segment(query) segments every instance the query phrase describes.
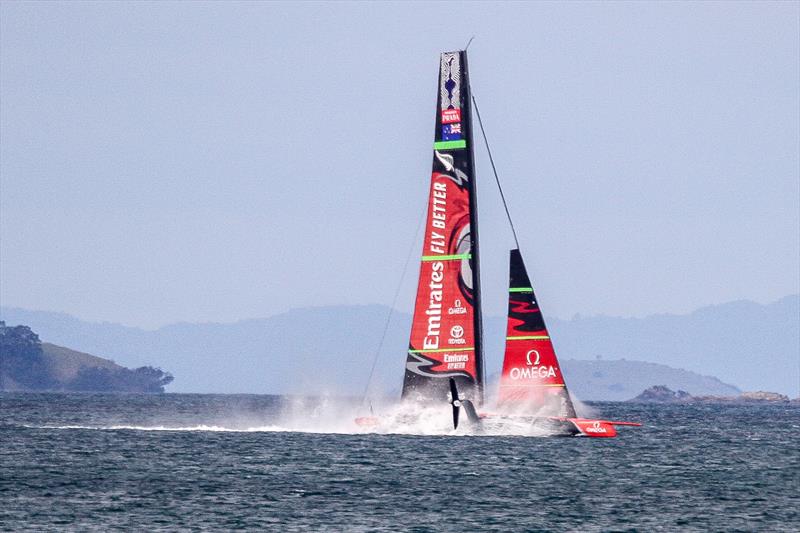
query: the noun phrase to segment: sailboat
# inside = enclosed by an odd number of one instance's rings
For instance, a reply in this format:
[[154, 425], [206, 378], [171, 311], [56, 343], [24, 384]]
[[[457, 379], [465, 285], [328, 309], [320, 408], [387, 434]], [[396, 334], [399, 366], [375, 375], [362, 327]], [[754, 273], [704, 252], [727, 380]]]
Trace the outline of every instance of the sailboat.
[[[491, 412], [481, 412], [486, 401], [477, 209], [474, 165], [472, 105], [466, 50], [441, 53], [432, 170], [418, 284], [401, 396], [403, 402], [423, 406], [451, 405], [454, 427], [458, 428], [461, 409], [465, 410], [469, 423], [477, 429], [528, 426], [542, 429], [548, 434], [613, 437], [618, 425], [639, 425], [634, 423], [579, 418], [576, 412], [518, 246], [510, 252], [509, 307], [505, 354], [495, 409]], [[356, 420], [359, 425], [370, 426], [381, 423], [376, 417], [363, 417]]]

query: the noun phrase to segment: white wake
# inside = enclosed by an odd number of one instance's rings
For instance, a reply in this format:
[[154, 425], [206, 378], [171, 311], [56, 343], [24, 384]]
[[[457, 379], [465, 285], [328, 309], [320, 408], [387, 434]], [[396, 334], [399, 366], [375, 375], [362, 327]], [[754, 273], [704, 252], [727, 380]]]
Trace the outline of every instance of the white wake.
[[[449, 436], [491, 435], [496, 436], [548, 436], [548, 432], [523, 421], [515, 422], [506, 420], [501, 423], [493, 423], [487, 419], [479, 430], [471, 425], [462, 409], [458, 430], [453, 428], [452, 413], [450, 405], [424, 406], [406, 402], [393, 404], [379, 405], [375, 409], [359, 407], [335, 398], [310, 398], [296, 397], [278, 413], [235, 413], [228, 417], [208, 419], [203, 420], [200, 414], [196, 420], [182, 424], [174, 421], [164, 422], [155, 420], [151, 423], [80, 424], [24, 426], [29, 428], [59, 430], [135, 431], [152, 432], [199, 432], [260, 433], [281, 432], [358, 435], [363, 434]], [[362, 424], [357, 423], [356, 418], [362, 418]], [[363, 419], [367, 419], [368, 424], [363, 424]]]

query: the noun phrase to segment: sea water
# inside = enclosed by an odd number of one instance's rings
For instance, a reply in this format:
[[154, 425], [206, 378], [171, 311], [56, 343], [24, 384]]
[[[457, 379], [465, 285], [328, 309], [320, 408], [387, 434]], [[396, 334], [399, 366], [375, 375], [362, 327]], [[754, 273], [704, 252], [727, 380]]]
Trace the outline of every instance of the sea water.
[[643, 428], [622, 428], [616, 439], [542, 438], [509, 435], [473, 436], [448, 428], [450, 413], [446, 407], [432, 426], [400, 433], [363, 434], [351, 423], [355, 405], [344, 400], [263, 396], [188, 395], [0, 394], [0, 530], [223, 530], [238, 529], [289, 531], [678, 531], [800, 531], [800, 407], [788, 405], [656, 405], [599, 402], [592, 406], [599, 417], [644, 422]]

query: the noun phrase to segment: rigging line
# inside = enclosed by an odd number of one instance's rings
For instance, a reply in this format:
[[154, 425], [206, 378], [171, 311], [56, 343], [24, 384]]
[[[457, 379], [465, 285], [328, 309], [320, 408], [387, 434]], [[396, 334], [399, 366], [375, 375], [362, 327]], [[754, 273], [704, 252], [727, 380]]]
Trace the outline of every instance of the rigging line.
[[472, 101], [475, 108], [477, 118], [487, 151], [493, 172], [500, 194], [508, 220], [510, 225], [517, 249], [521, 248], [520, 247], [517, 235], [503, 191], [489, 145], [475, 97], [473, 93], [472, 97]]
[[[427, 214], [427, 203], [419, 221], [400, 277], [384, 326], [380, 341], [374, 356], [372, 364], [363, 394], [361, 404], [363, 406], [367, 399], [370, 388], [377, 363], [380, 357], [380, 353], [385, 341], [394, 311], [395, 306], [400, 293], [407, 270], [409, 264], [422, 226]], [[372, 406], [370, 403], [370, 411], [372, 411]]]
[[466, 52], [474, 38], [475, 38], [475, 35], [473, 35], [469, 40], [466, 46], [465, 45], [464, 51]]

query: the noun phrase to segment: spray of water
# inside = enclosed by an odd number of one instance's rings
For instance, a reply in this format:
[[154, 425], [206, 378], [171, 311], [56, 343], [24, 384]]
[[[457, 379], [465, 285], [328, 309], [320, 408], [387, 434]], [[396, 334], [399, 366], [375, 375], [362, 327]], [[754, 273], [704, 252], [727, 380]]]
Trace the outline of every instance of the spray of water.
[[126, 431], [234, 432], [241, 433], [268, 432], [295, 432], [337, 434], [390, 434], [455, 436], [496, 435], [547, 436], [549, 431], [531, 422], [532, 417], [485, 419], [480, 427], [473, 426], [462, 411], [459, 427], [454, 430], [451, 407], [446, 404], [430, 405], [384, 399], [375, 399], [370, 402], [372, 409], [366, 408], [356, 399], [337, 396], [324, 396], [318, 397], [295, 396], [285, 397], [267, 413], [251, 407], [224, 413], [199, 413], [187, 420], [153, 420], [148, 423], [130, 423], [118, 420], [108, 424], [86, 425], [40, 426], [50, 429]]
[[598, 411], [593, 407], [585, 403], [575, 396], [572, 392], [570, 396], [577, 415], [584, 418], [597, 418], [599, 415]]

